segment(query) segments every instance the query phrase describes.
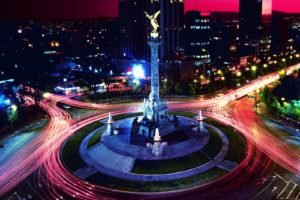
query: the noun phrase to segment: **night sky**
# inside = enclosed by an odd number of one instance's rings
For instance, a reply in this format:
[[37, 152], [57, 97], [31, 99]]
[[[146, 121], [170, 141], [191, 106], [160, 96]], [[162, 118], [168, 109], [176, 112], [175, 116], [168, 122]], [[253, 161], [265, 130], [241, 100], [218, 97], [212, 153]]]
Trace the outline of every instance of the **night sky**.
[[[36, 19], [81, 19], [86, 18], [109, 17], [117, 17], [118, 13], [118, 0], [4, 0], [0, 1], [0, 18], [16, 18], [27, 19], [31, 18]], [[238, 0], [185, 0], [185, 10], [197, 10], [210, 12], [211, 11], [227, 11], [238, 12]], [[286, 12], [295, 12], [300, 13], [300, 0], [273, 0], [273, 5], [273, 9]], [[264, 0], [264, 13], [269, 14], [272, 0]]]
[[[186, 0], [185, 9], [188, 10], [192, 10], [194, 9], [202, 11], [227, 11], [238, 12], [239, 6], [239, 0]], [[273, 0], [273, 10], [284, 11], [282, 12], [300, 13], [300, 0]], [[263, 0], [264, 4], [263, 5], [264, 13], [267, 14], [271, 14], [272, 0]]]

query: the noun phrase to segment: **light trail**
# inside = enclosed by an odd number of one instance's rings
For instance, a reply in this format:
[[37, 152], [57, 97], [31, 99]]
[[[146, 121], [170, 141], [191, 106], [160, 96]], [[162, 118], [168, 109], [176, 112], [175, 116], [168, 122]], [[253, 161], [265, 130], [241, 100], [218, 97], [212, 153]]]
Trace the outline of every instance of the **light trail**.
[[[43, 176], [39, 176], [39, 182], [41, 182], [48, 187], [43, 188], [45, 194], [49, 194], [51, 198], [55, 198], [59, 199], [62, 195], [61, 192], [75, 198], [82, 199], [113, 199], [117, 197], [138, 198], [153, 198], [154, 196], [168, 198], [174, 198], [174, 196], [182, 195], [186, 195], [187, 191], [181, 190], [175, 192], [152, 194], [154, 193], [134, 193], [115, 190], [111, 190], [106, 188], [91, 184], [74, 176], [73, 174], [66, 169], [61, 161], [61, 146], [73, 132], [93, 122], [106, 118], [108, 114], [103, 114], [85, 120], [80, 123], [80, 126], [74, 125], [64, 132], [63, 135], [57, 143], [58, 148], [53, 151], [45, 161], [43, 167], [41, 168]], [[255, 155], [254, 147], [251, 143], [247, 145], [247, 156], [240, 166], [227, 175], [215, 182], [197, 187], [189, 191], [190, 195], [205, 189], [210, 188], [227, 183], [227, 186], [223, 186], [224, 194], [230, 190], [234, 190], [236, 186], [238, 186], [242, 184], [249, 185], [249, 180], [253, 181], [252, 170], [256, 170], [264, 176], [266, 175], [267, 168], [271, 163], [271, 161], [267, 159], [266, 166], [262, 166], [260, 162], [263, 155], [259, 153]], [[129, 111], [125, 110], [124, 111], [114, 112], [113, 115], [125, 113]], [[253, 157], [257, 156], [256, 162], [252, 162]], [[249, 172], [248, 179], [245, 179], [247, 170]], [[244, 179], [239, 178], [243, 174]], [[209, 195], [215, 195], [213, 192]]]
[[0, 195], [5, 193], [13, 188], [38, 168], [44, 162], [46, 155], [49, 150], [49, 143], [55, 143], [58, 136], [57, 134], [69, 126], [70, 115], [56, 107], [54, 102], [49, 104], [42, 101], [40, 105], [51, 117], [49, 123], [46, 128], [44, 128], [42, 132], [28, 144], [24, 148], [19, 151], [8, 160], [0, 165]]
[[[50, 115], [50, 121], [48, 125], [31, 143], [27, 145], [6, 162], [0, 165], [0, 196], [8, 192], [37, 169], [39, 169], [38, 184], [45, 189], [44, 194], [48, 193], [50, 197], [61, 199], [62, 195], [66, 194], [81, 199], [114, 199], [114, 197], [132, 196], [138, 198], [142, 196], [149, 198], [154, 196], [159, 197], [162, 195], [169, 197], [180, 194], [186, 195], [187, 191], [178, 191], [175, 193], [168, 193], [152, 195], [140, 193], [128, 193], [114, 190], [110, 190], [102, 187], [93, 185], [77, 178], [64, 167], [60, 159], [60, 153], [62, 145], [67, 139], [71, 135], [80, 128], [94, 121], [105, 118], [106, 114], [96, 116], [81, 120], [80, 125], [74, 124], [69, 114], [56, 106], [56, 102], [61, 102], [73, 106], [86, 109], [99, 109], [112, 111], [115, 114], [125, 112], [133, 112], [140, 109], [139, 104], [131, 105], [116, 105], [96, 104], [76, 101], [67, 96], [60, 96], [49, 93], [46, 99], [39, 104]], [[276, 162], [293, 172], [298, 174], [300, 168], [299, 161], [299, 154], [288, 147], [269, 133], [251, 113], [246, 114], [247, 110], [234, 110], [231, 117], [227, 105], [229, 102], [244, 96], [273, 82], [279, 79], [278, 71], [260, 78], [238, 89], [228, 93], [221, 97], [212, 99], [207, 99], [200, 102], [196, 101], [170, 104], [170, 108], [176, 110], [192, 110], [203, 109], [208, 110], [203, 114], [209, 117], [233, 127], [241, 133], [247, 138], [247, 152], [245, 160], [235, 169], [227, 175], [219, 179], [214, 183], [201, 186], [188, 191], [189, 195], [197, 194], [198, 196], [199, 191], [219, 185], [219, 191], [223, 191], [224, 195], [242, 185], [255, 185], [259, 179], [267, 174], [268, 168], [271, 164], [270, 159], [264, 157], [264, 153]], [[288, 74], [295, 70], [300, 68], [300, 64], [289, 67], [285, 70]], [[203, 195], [216, 195], [214, 191]], [[254, 144], [260, 151], [254, 151]]]

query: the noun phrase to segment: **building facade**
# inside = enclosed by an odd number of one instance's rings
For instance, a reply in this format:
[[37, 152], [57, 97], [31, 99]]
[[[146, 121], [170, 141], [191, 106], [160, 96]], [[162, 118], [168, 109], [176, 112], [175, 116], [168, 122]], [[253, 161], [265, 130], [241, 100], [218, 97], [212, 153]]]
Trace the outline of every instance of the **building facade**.
[[191, 59], [197, 60], [203, 62], [203, 64], [209, 64], [211, 60], [210, 57], [210, 45], [211, 37], [210, 39], [211, 34], [210, 17], [209, 15], [201, 15], [201, 13], [197, 11], [190, 11], [186, 13], [185, 18], [185, 27], [186, 25], [185, 34], [185, 55]]
[[262, 24], [262, 0], [240, 0], [239, 17], [239, 55], [242, 56], [249, 56], [257, 54], [259, 50], [259, 41], [261, 36]]

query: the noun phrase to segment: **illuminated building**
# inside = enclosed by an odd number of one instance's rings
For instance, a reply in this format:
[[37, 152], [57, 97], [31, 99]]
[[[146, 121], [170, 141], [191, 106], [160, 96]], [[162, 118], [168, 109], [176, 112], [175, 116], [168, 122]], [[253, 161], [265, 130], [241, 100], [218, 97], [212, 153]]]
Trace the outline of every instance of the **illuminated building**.
[[189, 58], [199, 61], [196, 63], [209, 64], [210, 62], [210, 55], [209, 51], [210, 47], [210, 38], [211, 32], [210, 19], [208, 15], [203, 15], [201, 16], [200, 12], [194, 11], [190, 11], [185, 14], [186, 35], [185, 39], [186, 45], [185, 49], [185, 53]]

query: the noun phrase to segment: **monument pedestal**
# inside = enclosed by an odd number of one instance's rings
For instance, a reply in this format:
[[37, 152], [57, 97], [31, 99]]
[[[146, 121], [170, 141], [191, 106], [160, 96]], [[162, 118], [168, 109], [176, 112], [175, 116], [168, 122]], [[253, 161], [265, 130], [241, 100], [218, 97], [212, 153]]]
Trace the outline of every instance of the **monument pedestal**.
[[139, 123], [138, 134], [143, 135], [150, 138], [153, 138], [155, 133], [155, 129], [158, 128], [162, 136], [167, 134], [175, 130], [175, 126], [172, 119], [170, 118], [166, 102], [160, 101], [161, 100], [155, 101], [146, 100], [144, 106], [144, 111], [142, 120]]

